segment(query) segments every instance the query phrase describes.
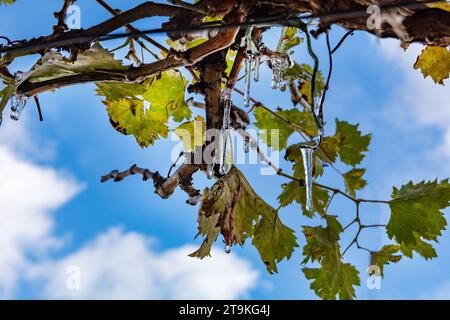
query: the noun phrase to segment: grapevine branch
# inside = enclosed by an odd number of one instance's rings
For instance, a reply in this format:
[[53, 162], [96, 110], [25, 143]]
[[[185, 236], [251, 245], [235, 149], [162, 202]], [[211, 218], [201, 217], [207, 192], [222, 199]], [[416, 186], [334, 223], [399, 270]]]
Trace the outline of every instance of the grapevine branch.
[[196, 205], [199, 199], [200, 191], [194, 188], [192, 182], [192, 175], [200, 169], [200, 165], [189, 164], [185, 163], [179, 167], [175, 173], [167, 178], [163, 178], [158, 172], [153, 172], [148, 169], [141, 168], [136, 165], [134, 165], [127, 170], [120, 172], [118, 170], [114, 170], [100, 179], [102, 183], [112, 180], [115, 182], [119, 182], [130, 176], [138, 174], [142, 176], [144, 181], [152, 180], [155, 188], [155, 193], [159, 195], [161, 198], [166, 199], [170, 197], [176, 189], [178, 187], [188, 194], [189, 198], [186, 202], [192, 205]]
[[[54, 47], [62, 47], [85, 44], [109, 33], [131, 22], [147, 17], [160, 15], [172, 17], [184, 13], [198, 13], [194, 6], [188, 7], [181, 7], [147, 2], [85, 31], [72, 32], [64, 34], [70, 38], [48, 36], [32, 40], [20, 46], [6, 49], [9, 54], [16, 55], [38, 53], [42, 50]], [[410, 15], [405, 17], [403, 24], [405, 31], [409, 37], [411, 42], [419, 42], [444, 46], [450, 45], [450, 26], [448, 26], [449, 13], [443, 10], [426, 8], [426, 3], [433, 3], [442, 1], [412, 1], [404, 0], [399, 3], [393, 4], [389, 1], [379, 4], [382, 8], [388, 11], [397, 8], [409, 8], [417, 10]], [[375, 34], [380, 37], [398, 37], [394, 26], [388, 26], [382, 30], [371, 30], [366, 23], [367, 16], [366, 7], [357, 0], [348, 2], [344, 4], [338, 0], [327, 1], [327, 4], [317, 5], [317, 1], [310, 1], [310, 7], [305, 7], [304, 3], [297, 3], [298, 1], [290, 0], [284, 2], [291, 3], [292, 8], [302, 13], [307, 12], [314, 12], [308, 19], [321, 19], [321, 29], [327, 30], [332, 23], [338, 23], [349, 29], [364, 30]], [[265, 1], [264, 3], [276, 5], [277, 1]], [[238, 26], [239, 22], [230, 22], [234, 26]], [[171, 29], [161, 29], [161, 32], [167, 32]], [[175, 29], [172, 31], [181, 31], [184, 29]], [[435, 24], [426, 24], [433, 21]], [[435, 28], [438, 26], [444, 29]], [[253, 1], [249, 1], [251, 6]]]
[[[143, 33], [140, 37], [156, 47], [160, 50], [166, 54], [170, 53], [168, 49], [164, 46], [147, 35]], [[114, 16], [118, 16], [120, 13], [119, 11], [114, 9], [107, 4], [104, 0], [97, 0], [98, 3], [109, 12]], [[194, 79], [198, 81], [198, 77], [192, 67], [188, 66], [186, 66], [186, 68]], [[132, 32], [138, 33], [141, 31], [130, 24], [128, 24], [124, 26], [129, 29]]]
[[[22, 44], [7, 48], [7, 56], [9, 60], [17, 56], [38, 53], [53, 47], [60, 47], [64, 48], [76, 46], [85, 47], [101, 35], [105, 35], [121, 27], [128, 25], [132, 22], [146, 17], [159, 16], [179, 17], [185, 15], [199, 15], [198, 11], [182, 7], [147, 2], [120, 14], [106, 21], [86, 30], [65, 32], [61, 34], [56, 34], [31, 40]], [[450, 13], [443, 10], [426, 8], [424, 3], [418, 4], [422, 7], [405, 18], [404, 25], [413, 42], [422, 42], [444, 46], [450, 44]], [[50, 82], [44, 82], [37, 84], [24, 83], [18, 92], [29, 96], [53, 89], [75, 84], [96, 81], [136, 81], [143, 77], [148, 77], [155, 73], [155, 69], [161, 70], [161, 62], [127, 70], [108, 73], [100, 73], [96, 72], [80, 76], [68, 77]], [[303, 12], [312, 12], [317, 16], [323, 15], [322, 20], [326, 21], [327, 27], [333, 23], [341, 24], [352, 30], [362, 30], [369, 31], [365, 22], [366, 16], [362, 18], [352, 18], [344, 19], [341, 15], [337, 17], [329, 13], [339, 11], [353, 12], [356, 10], [363, 11], [364, 6], [352, 2], [344, 4], [335, 0], [317, 8], [310, 4], [300, 3], [293, 1], [273, 1], [276, 6], [285, 6]], [[212, 41], [198, 47], [178, 60], [172, 59], [167, 64], [167, 68], [173, 68], [181, 66], [190, 66], [204, 57], [226, 47], [226, 45], [221, 46], [216, 42], [221, 42], [230, 45], [239, 27], [234, 28], [225, 28], [233, 30], [231, 36], [226, 30], [222, 30], [228, 37], [223, 34]], [[397, 36], [388, 25], [378, 36]], [[239, 23], [244, 20], [230, 19], [229, 23]]]

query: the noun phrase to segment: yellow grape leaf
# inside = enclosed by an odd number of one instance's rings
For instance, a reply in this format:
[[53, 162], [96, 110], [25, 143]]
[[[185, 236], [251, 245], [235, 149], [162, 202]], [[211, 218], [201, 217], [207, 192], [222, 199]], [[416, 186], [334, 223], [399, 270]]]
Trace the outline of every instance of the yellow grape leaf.
[[185, 92], [187, 85], [187, 81], [180, 72], [173, 70], [162, 72], [161, 78], [151, 81], [147, 91], [143, 95], [145, 100], [150, 103], [150, 109], [155, 112], [164, 113], [168, 119], [172, 115], [175, 122], [182, 122], [184, 119], [189, 120], [192, 113], [185, 101]]
[[450, 74], [450, 53], [448, 49], [444, 47], [430, 46], [424, 49], [414, 65], [414, 69], [420, 69], [424, 77], [431, 76], [435, 83], [444, 85], [444, 80], [448, 78]]
[[444, 10], [450, 12], [450, 3], [446, 3], [442, 2], [443, 3], [431, 3], [426, 5], [431, 8], [436, 8]]
[[206, 121], [202, 116], [197, 116], [193, 121], [187, 122], [182, 124], [174, 130], [175, 134], [182, 140], [185, 152], [190, 152], [195, 150], [195, 148], [203, 145], [205, 141]]
[[144, 108], [144, 101], [139, 99], [128, 99], [122, 98], [118, 100], [106, 100], [104, 103], [106, 106], [112, 125], [116, 130], [125, 135], [133, 135], [138, 143], [142, 147], [147, 147], [152, 144], [161, 137], [167, 138], [168, 134], [168, 129], [167, 118], [162, 114], [157, 112], [153, 112]]

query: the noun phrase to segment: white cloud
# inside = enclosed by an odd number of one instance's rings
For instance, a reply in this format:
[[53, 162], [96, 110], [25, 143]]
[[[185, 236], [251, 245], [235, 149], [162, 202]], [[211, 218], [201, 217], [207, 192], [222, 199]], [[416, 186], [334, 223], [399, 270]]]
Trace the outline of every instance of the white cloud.
[[[142, 234], [130, 232], [126, 233], [117, 228], [100, 235], [85, 246], [61, 259], [48, 258], [49, 249], [63, 246], [65, 241], [53, 235], [54, 221], [53, 213], [78, 193], [81, 187], [74, 179], [61, 172], [49, 167], [42, 167], [20, 157], [8, 147], [0, 144], [0, 297], [14, 297], [18, 290], [19, 281], [39, 286], [38, 297], [54, 298], [143, 299], [147, 298], [174, 299], [232, 299], [246, 296], [256, 284], [258, 274], [247, 261], [232, 254], [228, 255], [221, 251], [216, 252], [213, 258], [200, 261], [186, 256], [196, 248], [188, 245], [157, 253], [152, 247], [152, 240]], [[82, 290], [78, 291], [67, 290], [67, 267], [72, 265], [80, 266], [82, 273]]]
[[414, 70], [413, 66], [423, 47], [422, 45], [415, 44], [410, 46], [406, 52], [400, 48], [398, 40], [386, 39], [379, 43], [380, 54], [385, 58], [392, 68], [397, 69], [398, 86], [392, 94], [392, 99], [384, 110], [390, 115], [386, 118], [390, 121], [395, 121], [395, 124], [406, 129], [414, 130], [415, 126], [423, 129], [438, 130], [441, 134], [442, 138], [434, 143], [435, 147], [432, 151], [432, 158], [442, 158], [445, 163], [450, 159], [450, 91], [448, 87], [450, 80], [445, 81], [446, 86], [438, 85], [434, 83], [430, 77], [424, 79], [420, 70]]
[[[215, 252], [213, 258], [201, 260], [191, 258], [187, 255], [195, 250], [194, 246], [188, 245], [161, 252], [155, 251], [152, 247], [153, 240], [141, 234], [132, 232], [126, 233], [119, 228], [113, 228], [77, 251], [58, 261], [51, 261], [34, 269], [30, 276], [35, 279], [44, 279], [43, 294], [46, 298], [55, 299], [232, 299], [245, 297], [256, 284], [258, 273], [251, 267], [249, 263], [233, 254], [226, 254], [221, 251]], [[68, 290], [67, 285], [68, 276], [67, 271], [70, 266], [78, 266], [80, 271], [81, 286], [80, 290]]]
[[[116, 228], [100, 235], [80, 249], [60, 259], [52, 258], [50, 249], [60, 249], [66, 244], [63, 238], [54, 236], [54, 212], [74, 197], [84, 187], [64, 172], [37, 164], [32, 161], [52, 158], [56, 151], [52, 145], [43, 146], [40, 136], [32, 133], [28, 126], [27, 116], [18, 123], [5, 120], [1, 129], [0, 144], [0, 298], [13, 298], [20, 293], [22, 283], [37, 288], [35, 292], [37, 298], [48, 298], [149, 299], [153, 298], [170, 299], [229, 299], [246, 297], [256, 285], [258, 274], [247, 261], [232, 254], [228, 255], [221, 251], [215, 253], [213, 258], [200, 261], [186, 256], [196, 248], [189, 245], [158, 252], [152, 248], [152, 239], [141, 234], [132, 232], [125, 233], [120, 229]], [[80, 266], [82, 271], [82, 291], [67, 291], [67, 267], [73, 265]]]
[[60, 244], [60, 240], [56, 239], [52, 236], [53, 221], [52, 212], [72, 198], [80, 189], [76, 182], [63, 173], [51, 168], [42, 167], [20, 158], [9, 147], [0, 144], [0, 273], [0, 296], [9, 296], [12, 292], [19, 277], [28, 263], [30, 254], [35, 254], [43, 253], [52, 246]]
[[[19, 122], [12, 121], [9, 117], [9, 111], [6, 107], [3, 113], [3, 122], [0, 128], [0, 145], [6, 146], [12, 152], [17, 155], [25, 156], [34, 160], [53, 160], [56, 154], [55, 141], [47, 138], [45, 140], [34, 127], [37, 121], [32, 119], [30, 114], [25, 112]], [[32, 103], [28, 102], [27, 108], [31, 107]], [[40, 122], [37, 126], [41, 126]]]
[[428, 300], [449, 300], [450, 298], [450, 282], [445, 282], [432, 291], [422, 296], [421, 299]]

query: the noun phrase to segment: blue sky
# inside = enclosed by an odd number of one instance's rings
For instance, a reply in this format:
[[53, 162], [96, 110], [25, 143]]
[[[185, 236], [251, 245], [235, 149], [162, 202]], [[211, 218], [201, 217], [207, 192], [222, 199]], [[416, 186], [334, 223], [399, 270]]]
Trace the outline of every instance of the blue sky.
[[[226, 255], [219, 240], [211, 259], [199, 261], [186, 257], [201, 241], [195, 240], [197, 208], [185, 205], [186, 195], [178, 191], [168, 200], [163, 200], [155, 195], [151, 184], [134, 177], [117, 184], [99, 184], [99, 177], [113, 169], [124, 169], [135, 163], [165, 173], [170, 166], [170, 153], [176, 141], [161, 141], [147, 149], [140, 149], [132, 137], [120, 135], [111, 127], [100, 98], [95, 95], [95, 85], [82, 85], [40, 95], [45, 121], [39, 124], [32, 101], [25, 110], [24, 118], [16, 123], [6, 117], [0, 131], [0, 170], [2, 178], [0, 182], [0, 218], [6, 222], [0, 225], [0, 297], [33, 299], [48, 298], [242, 298], [269, 299], [308, 299], [315, 298], [301, 272], [301, 249], [289, 261], [280, 263], [278, 275], [268, 275], [255, 249], [248, 245], [243, 248], [233, 248], [232, 254]], [[373, 135], [370, 152], [364, 162], [369, 184], [360, 194], [365, 198], [388, 199], [393, 187], [407, 182], [447, 178], [450, 172], [450, 93], [448, 88], [436, 85], [412, 68], [421, 46], [413, 46], [405, 53], [394, 40], [377, 40], [363, 32], [350, 37], [336, 55], [334, 63], [335, 68], [326, 106], [327, 132], [334, 132], [334, 118], [360, 124], [361, 131]], [[386, 268], [381, 290], [369, 291], [365, 285], [369, 258], [365, 252], [350, 250], [345, 257], [346, 261], [356, 264], [361, 273], [362, 286], [356, 290], [359, 299], [373, 299], [450, 298], [450, 236], [445, 232], [437, 247], [439, 258], [428, 262], [419, 257]], [[52, 12], [59, 10], [61, 3], [53, 0], [29, 1], [20, 0], [13, 6], [0, 8], [0, 34], [15, 39], [25, 39], [50, 33], [54, 20]], [[261, 176], [257, 166], [241, 166], [257, 192], [270, 203], [276, 207], [276, 197], [281, 191], [282, 178]], [[260, 83], [253, 86], [252, 95], [270, 107], [290, 107], [289, 96], [270, 92], [270, 72], [265, 68]], [[88, 27], [110, 16], [94, 1], [78, 0], [82, 15], [82, 27]], [[300, 245], [305, 244], [299, 226], [313, 222], [302, 217], [298, 206], [294, 205], [281, 212], [283, 221], [298, 232]], [[371, 204], [362, 206], [362, 216], [366, 221], [376, 223], [384, 222], [388, 216], [387, 208]], [[81, 265], [83, 289], [73, 292], [66, 289], [67, 269], [71, 265]], [[352, 205], [338, 198], [331, 207], [331, 212], [352, 220]], [[379, 230], [364, 235], [363, 242], [374, 249], [380, 247], [388, 241]], [[37, 57], [24, 57], [13, 64], [14, 70], [28, 70]], [[314, 45], [321, 57], [323, 72], [328, 69], [323, 36]], [[265, 40], [267, 46], [275, 47], [279, 30], [274, 28]], [[332, 171], [321, 182], [341, 187], [341, 182]], [[294, 56], [298, 62], [308, 62], [305, 48], [299, 48]], [[157, 27], [158, 19], [137, 22], [139, 28]], [[336, 43], [344, 31], [337, 28], [332, 31], [332, 41]], [[201, 187], [209, 182], [199, 173], [194, 180]], [[122, 2], [110, 0], [111, 6], [126, 9]], [[351, 231], [343, 240], [344, 247], [354, 235]]]

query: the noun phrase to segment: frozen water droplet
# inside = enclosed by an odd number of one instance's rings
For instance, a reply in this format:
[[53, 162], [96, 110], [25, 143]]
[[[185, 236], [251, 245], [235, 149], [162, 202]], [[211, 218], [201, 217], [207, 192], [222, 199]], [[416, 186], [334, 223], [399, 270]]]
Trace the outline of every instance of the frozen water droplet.
[[231, 252], [231, 245], [226, 245], [225, 248], [225, 253], [230, 254]]
[[219, 168], [219, 172], [221, 175], [225, 175], [226, 173], [226, 147], [227, 149], [226, 137], [224, 140], [224, 145], [222, 147], [222, 154], [221, 163]]
[[23, 80], [25, 73], [21, 71], [17, 71], [16, 73], [15, 71], [14, 77], [16, 82], [21, 82]]
[[11, 108], [11, 119], [18, 121], [20, 118], [24, 108], [25, 108], [28, 99], [29, 98], [23, 95], [13, 95], [11, 98], [10, 102]]
[[187, 203], [193, 206], [197, 205], [200, 200], [201, 202], [202, 196], [203, 195], [197, 195], [195, 196], [191, 196], [187, 201]]
[[302, 148], [301, 149], [301, 150], [303, 158], [303, 162], [305, 170], [305, 175], [306, 197], [306, 210], [313, 212], [313, 197], [312, 193], [313, 181], [312, 173], [313, 169], [313, 149], [306, 147]]
[[212, 179], [214, 175], [214, 164], [209, 164], [207, 167], [207, 177], [208, 179]]

